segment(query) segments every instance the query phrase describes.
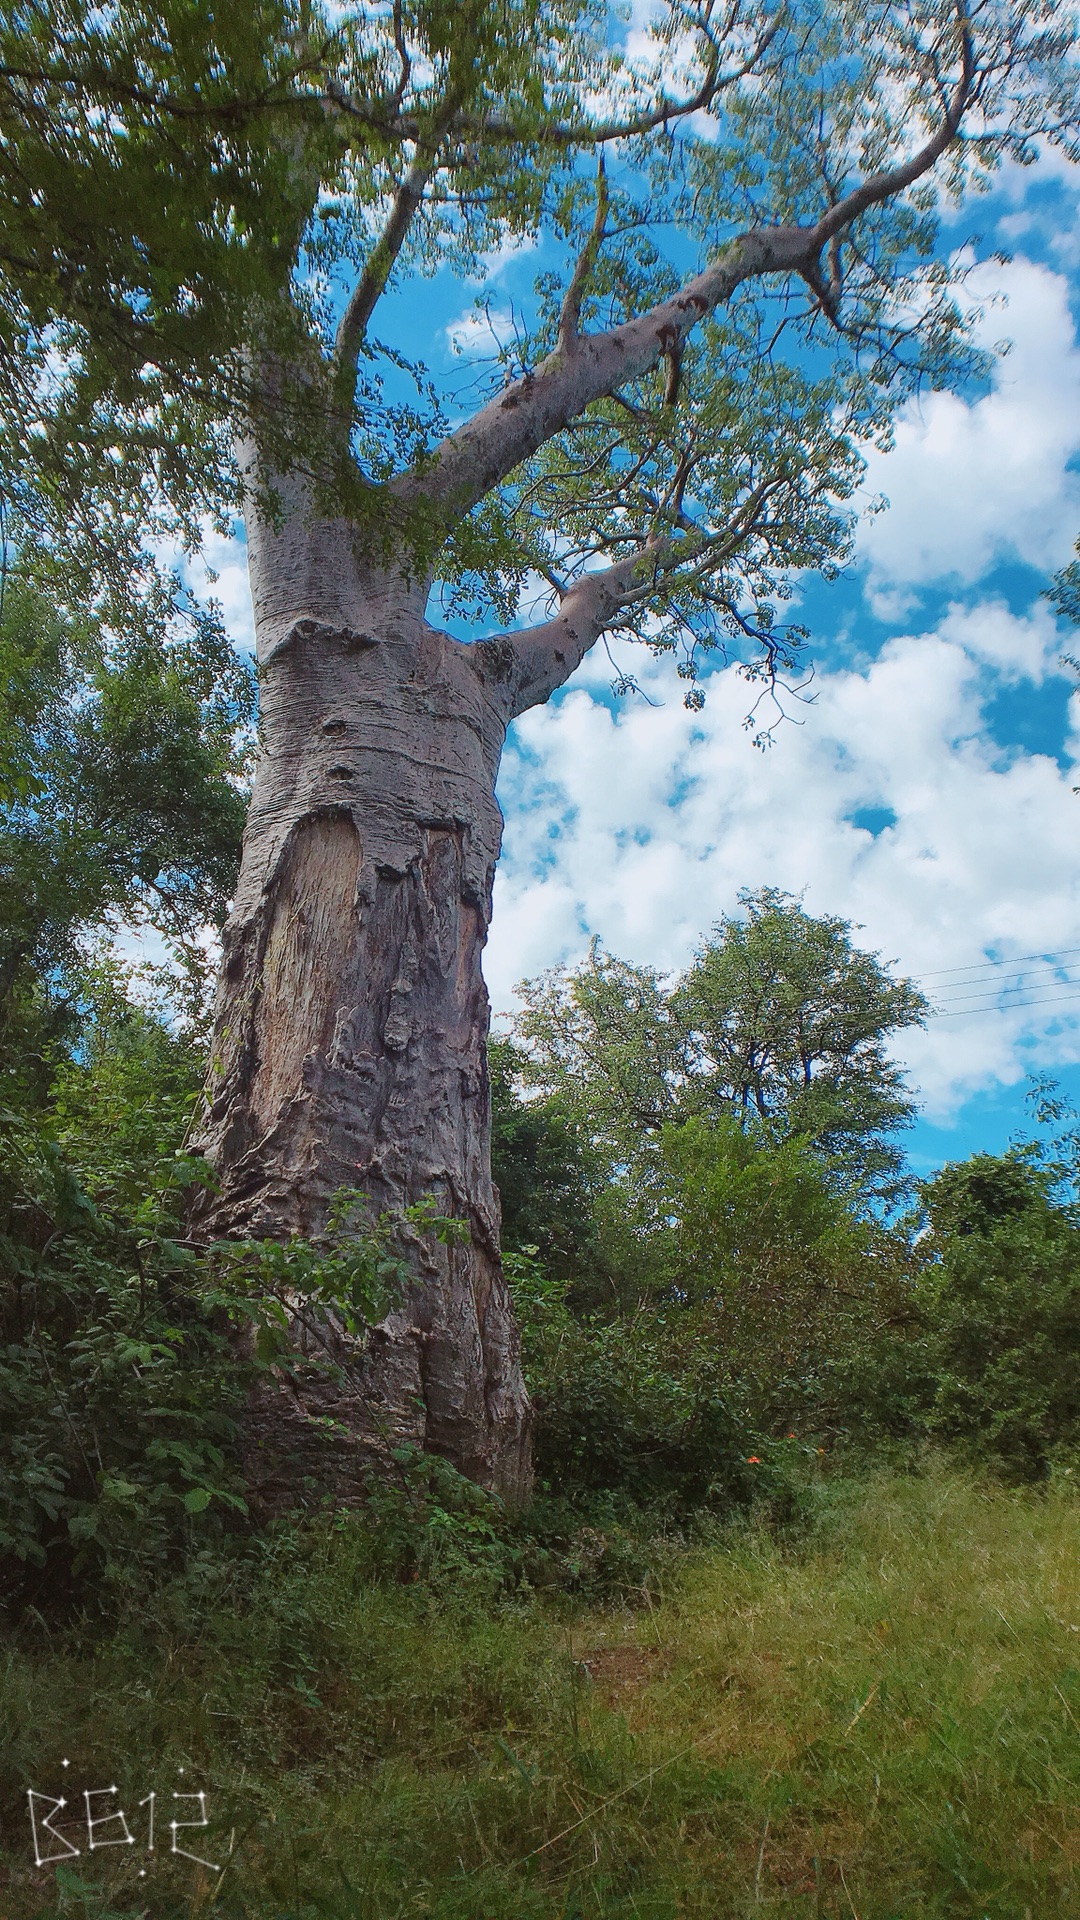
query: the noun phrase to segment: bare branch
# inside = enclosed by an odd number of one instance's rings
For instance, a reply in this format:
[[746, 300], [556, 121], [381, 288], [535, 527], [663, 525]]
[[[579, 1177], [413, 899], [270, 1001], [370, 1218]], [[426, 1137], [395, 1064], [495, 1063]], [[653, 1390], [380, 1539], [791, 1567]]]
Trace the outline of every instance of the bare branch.
[[[407, 233], [423, 204], [425, 189], [437, 166], [444, 140], [457, 111], [458, 92], [454, 85], [418, 141], [413, 162], [394, 196], [389, 218], [369, 256], [340, 321], [334, 347], [334, 363], [340, 384], [348, 384], [348, 399], [352, 400], [352, 389], [356, 383], [356, 366], [366, 329], [407, 238]], [[399, 40], [402, 63], [402, 83], [404, 87], [409, 57], [404, 40]], [[398, 12], [394, 12], [395, 31], [400, 35]]]
[[896, 168], [876, 173], [830, 207], [814, 225], [750, 229], [729, 243], [711, 264], [668, 300], [606, 332], [575, 336], [572, 353], [560, 347], [443, 440], [421, 472], [403, 473], [392, 486], [406, 501], [421, 490], [426, 501], [442, 506], [451, 521], [462, 517], [499, 482], [595, 402], [652, 370], [663, 357], [676, 361], [687, 338], [703, 318], [729, 299], [744, 280], [772, 273], [795, 272], [807, 278], [823, 304], [832, 297], [817, 262], [827, 246], [835, 273], [839, 255], [833, 244], [867, 210], [901, 192], [930, 170], [954, 139], [974, 87], [974, 55], [963, 0], [957, 0], [962, 69], [941, 125], [917, 153]]
[[[621, 615], [648, 602], [673, 575], [693, 584], [706, 583], [757, 529], [772, 496], [786, 484], [786, 475], [776, 475], [754, 488], [726, 526], [709, 535], [682, 514], [680, 482], [674, 501], [667, 503], [667, 518], [695, 536], [682, 542], [657, 531], [637, 550], [599, 571], [586, 573], [567, 584], [550, 568], [541, 569], [560, 599], [559, 611], [552, 619], [520, 632], [495, 636], [464, 649], [473, 665], [485, 679], [504, 689], [506, 719], [510, 719], [543, 702], [572, 675], [594, 644], [621, 624]], [[726, 593], [723, 611], [751, 632]], [[769, 648], [768, 636], [754, 635]]]
[[394, 198], [388, 218], [342, 314], [334, 347], [334, 362], [342, 380], [356, 377], [357, 360], [369, 322], [411, 227], [425, 196], [425, 189], [438, 162], [438, 142], [434, 142], [418, 153]]
[[601, 153], [597, 171], [596, 211], [593, 226], [586, 244], [578, 261], [564, 300], [560, 318], [558, 340], [563, 351], [572, 351], [577, 339], [581, 303], [585, 289], [596, 263], [604, 236], [609, 200], [605, 164]]
[[496, 664], [498, 678], [506, 679], [504, 663], [508, 649], [513, 663], [508, 682], [510, 719], [543, 702], [569, 678], [598, 639], [618, 625], [620, 612], [654, 595], [664, 576], [692, 557], [697, 562], [690, 577], [699, 578], [713, 572], [749, 537], [770, 494], [782, 483], [775, 480], [757, 487], [729, 526], [712, 535], [700, 536], [690, 553], [663, 534], [651, 537], [639, 550], [598, 571], [584, 574], [567, 586], [552, 571], [544, 574], [560, 595], [560, 609], [553, 619], [518, 633], [498, 636], [468, 649], [482, 672], [488, 660]]
[[940, 125], [930, 139], [906, 162], [895, 168], [877, 173], [831, 207], [818, 223], [816, 231], [817, 252], [872, 206], [894, 197], [928, 172], [945, 151], [956, 135], [973, 90], [975, 75], [974, 51], [965, 0], [957, 0], [955, 12], [961, 43], [961, 72]]
[[[766, 24], [747, 57], [725, 73], [720, 70], [719, 49], [707, 34], [709, 53], [704, 79], [692, 95], [677, 101], [663, 96], [649, 111], [621, 120], [521, 124], [497, 114], [474, 115], [462, 110], [455, 115], [449, 131], [458, 138], [511, 145], [586, 148], [637, 137], [706, 109], [720, 93], [752, 73], [779, 31], [782, 16], [778, 13]], [[357, 120], [364, 129], [392, 130], [402, 139], [419, 140], [422, 126], [413, 115], [396, 113], [388, 129], [384, 106], [353, 97], [332, 78], [326, 81], [326, 101], [346, 117]]]

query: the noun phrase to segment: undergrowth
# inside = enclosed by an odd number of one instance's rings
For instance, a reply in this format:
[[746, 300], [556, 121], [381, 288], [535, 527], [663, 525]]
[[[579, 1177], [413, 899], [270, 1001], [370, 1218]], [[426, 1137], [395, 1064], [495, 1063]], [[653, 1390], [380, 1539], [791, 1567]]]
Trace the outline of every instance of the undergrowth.
[[[283, 1920], [589, 1920], [595, 1915], [687, 1920], [827, 1916], [829, 1920], [1065, 1920], [1080, 1913], [1080, 1508], [1067, 1473], [1036, 1489], [1011, 1487], [928, 1456], [918, 1472], [810, 1473], [800, 1527], [780, 1529], [758, 1516], [712, 1523], [712, 1537], [653, 1557], [650, 1579], [611, 1581], [605, 1603], [537, 1590], [521, 1540], [517, 1584], [485, 1567], [483, 1526], [419, 1560], [404, 1519], [375, 1528], [354, 1514], [277, 1532], [212, 1592], [167, 1583], [141, 1609], [93, 1632], [27, 1620], [11, 1641], [0, 1704], [6, 1734], [0, 1771], [4, 1920], [202, 1915]], [[55, 1823], [81, 1854], [36, 1870], [27, 1815], [26, 1787], [70, 1801]], [[119, 1796], [91, 1803], [95, 1813], [125, 1807], [135, 1844], [86, 1852], [82, 1793], [114, 1782]], [[182, 1836], [215, 1872], [169, 1852], [167, 1817], [192, 1818], [198, 1806], [169, 1795], [206, 1792], [209, 1827]], [[158, 1846], [146, 1853], [147, 1795], [158, 1794]]]

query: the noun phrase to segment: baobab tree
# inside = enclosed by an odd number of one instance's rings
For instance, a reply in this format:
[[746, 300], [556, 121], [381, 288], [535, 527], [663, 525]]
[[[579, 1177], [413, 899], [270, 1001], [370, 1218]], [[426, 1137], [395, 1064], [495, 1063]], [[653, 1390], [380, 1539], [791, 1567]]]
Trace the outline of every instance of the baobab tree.
[[[616, 632], [672, 654], [691, 706], [701, 702], [696, 663], [711, 645], [739, 648], [747, 672], [773, 681], [800, 643], [776, 612], [799, 569], [831, 570], [848, 550], [862, 445], [886, 442], [893, 411], [918, 386], [971, 374], [960, 276], [939, 234], [940, 213], [1006, 158], [1032, 160], [1044, 135], [1068, 142], [1075, 126], [1071, 28], [1042, 0], [882, 0], [868, 9], [849, 0], [668, 0], [629, 49], [610, 44], [605, 14], [547, 0], [396, 0], [367, 14], [320, 21], [306, 5], [276, 26], [273, 138], [262, 140], [271, 233], [231, 392], [244, 395], [236, 468], [246, 530], [260, 681], [261, 749], [223, 961], [201, 1144], [217, 1180], [195, 1209], [203, 1236], [318, 1236], [335, 1192], [358, 1188], [376, 1212], [398, 1213], [427, 1196], [468, 1233], [443, 1245], [418, 1236], [409, 1293], [309, 1408], [283, 1391], [274, 1413], [286, 1451], [329, 1414], [342, 1434], [416, 1441], [512, 1499], [528, 1487], [528, 1408], [499, 1258], [499, 1211], [489, 1169], [486, 996], [481, 969], [502, 822], [494, 791], [507, 727], [562, 686], [601, 637]], [[475, 274], [492, 246], [539, 241], [537, 295], [525, 328], [500, 345], [494, 389], [469, 417], [447, 417], [429, 381], [379, 343], [380, 304], [410, 277], [453, 263]], [[439, 629], [436, 587], [467, 609], [482, 637], [466, 643]], [[520, 610], [547, 594], [540, 619], [522, 625]]]

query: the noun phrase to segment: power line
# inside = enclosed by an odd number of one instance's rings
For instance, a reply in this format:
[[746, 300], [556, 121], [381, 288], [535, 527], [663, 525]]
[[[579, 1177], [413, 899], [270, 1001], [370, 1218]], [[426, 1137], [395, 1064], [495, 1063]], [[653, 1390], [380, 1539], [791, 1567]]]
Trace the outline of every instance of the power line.
[[[935, 998], [943, 996], [948, 997], [992, 990], [998, 992], [1055, 984], [1060, 976], [1068, 976], [1068, 962], [1056, 963], [1049, 962], [1020, 968], [1002, 975], [986, 974], [971, 979], [947, 982], [938, 989], [928, 989]], [[1045, 971], [1049, 977], [1041, 982], [1037, 976]]]
[[1014, 967], [1037, 961], [1052, 963], [1080, 954], [1080, 947], [1055, 952], [1031, 954], [1024, 956], [1014, 956], [998, 961], [986, 959], [970, 966], [928, 971], [919, 977], [926, 980], [959, 974], [991, 971], [1003, 967]]
[[1071, 994], [1066, 996], [1022, 1001], [1011, 1001], [1003, 1005], [999, 1003], [986, 1006], [972, 1006], [938, 1010], [932, 1009], [932, 1016], [941, 1019], [984, 1016], [994, 1013], [1001, 1013], [1015, 1009], [1048, 1007], [1075, 1004], [1080, 1000], [1080, 994]]
[[[1068, 976], [1067, 961], [1075, 967], [1079, 947], [1014, 957], [998, 961], [986, 960], [963, 967], [933, 970], [921, 977], [926, 981], [937, 979], [942, 982], [931, 1010], [933, 1019], [971, 1018], [1013, 1010], [1031, 1010], [1072, 1005], [1080, 996], [1080, 980]], [[1037, 980], [1026, 978], [1017, 969], [1035, 966], [1065, 973], [1066, 978]]]
[[942, 1011], [949, 1006], [969, 1001], [983, 1001], [989, 1004], [995, 1004], [1004, 997], [1021, 993], [1030, 995], [1039, 994], [1059, 987], [1080, 987], [1080, 978], [1049, 978], [1044, 981], [1020, 979], [1004, 983], [1000, 988], [984, 990], [979, 982], [967, 988], [958, 988], [943, 996], [938, 996], [935, 1010]]

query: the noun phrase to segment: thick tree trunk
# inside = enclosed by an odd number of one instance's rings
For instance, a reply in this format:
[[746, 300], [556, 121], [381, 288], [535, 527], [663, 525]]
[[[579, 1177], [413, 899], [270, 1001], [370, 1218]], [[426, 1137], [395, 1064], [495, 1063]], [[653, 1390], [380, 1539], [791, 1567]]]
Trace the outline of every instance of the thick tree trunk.
[[202, 1148], [214, 1167], [220, 1190], [198, 1202], [196, 1226], [205, 1237], [318, 1235], [337, 1189], [361, 1188], [378, 1214], [434, 1196], [439, 1211], [469, 1222], [469, 1244], [444, 1247], [417, 1236], [415, 1279], [402, 1306], [362, 1343], [323, 1327], [342, 1369], [336, 1381], [316, 1375], [309, 1393], [281, 1382], [268, 1386], [251, 1414], [251, 1479], [272, 1506], [290, 1499], [308, 1473], [348, 1495], [363, 1461], [407, 1440], [446, 1457], [469, 1476], [517, 1502], [529, 1489], [529, 1411], [500, 1261], [498, 1199], [491, 1182], [486, 1044], [489, 1013], [481, 966], [502, 824], [493, 789], [511, 706], [505, 656], [497, 642], [464, 647], [425, 622], [425, 588], [358, 562], [346, 526], [295, 519], [277, 534], [258, 524], [248, 536], [260, 666], [262, 745], [234, 910], [226, 930]]

